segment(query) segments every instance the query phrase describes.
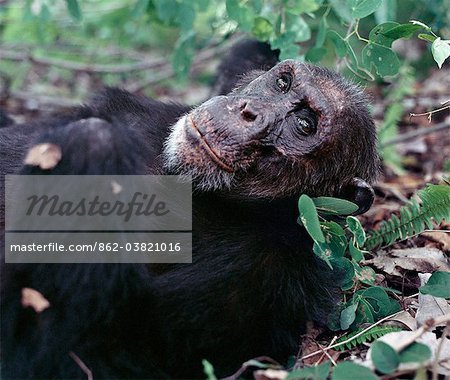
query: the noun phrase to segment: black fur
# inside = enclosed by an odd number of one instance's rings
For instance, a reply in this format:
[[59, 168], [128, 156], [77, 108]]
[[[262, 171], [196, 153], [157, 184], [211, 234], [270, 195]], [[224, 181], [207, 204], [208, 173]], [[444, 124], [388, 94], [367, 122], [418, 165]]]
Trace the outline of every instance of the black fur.
[[[193, 264], [133, 265], [129, 264], [67, 265], [2, 265], [1, 322], [2, 379], [87, 378], [74, 359], [74, 355], [85, 363], [96, 379], [129, 378], [203, 378], [201, 361], [206, 358], [215, 366], [217, 376], [231, 375], [244, 361], [264, 354], [282, 362], [298, 350], [298, 340], [307, 320], [325, 321], [335, 302], [339, 286], [336, 274], [313, 255], [311, 239], [297, 223], [296, 202], [299, 194], [275, 199], [258, 199], [228, 196], [226, 191], [197, 191], [193, 197]], [[166, 174], [161, 156], [169, 128], [191, 108], [134, 96], [118, 89], [108, 89], [85, 106], [77, 108], [67, 114], [0, 131], [0, 156], [2, 173], [47, 174]], [[53, 170], [45, 170], [21, 164], [29, 148], [45, 141], [61, 146], [62, 159]], [[242, 45], [228, 56], [226, 66], [236, 64], [231, 74], [274, 64], [274, 53], [256, 44], [256, 51], [246, 47], [244, 53], [260, 57], [254, 65], [240, 59]], [[21, 305], [21, 290], [25, 287], [36, 289], [48, 299], [51, 306], [40, 314]], [[238, 82], [233, 74], [228, 89], [222, 78], [218, 93], [234, 88]], [[367, 174], [372, 178], [376, 159], [374, 155]], [[362, 116], [363, 122], [371, 123], [367, 116]], [[374, 145], [374, 139], [369, 130], [369, 139]]]

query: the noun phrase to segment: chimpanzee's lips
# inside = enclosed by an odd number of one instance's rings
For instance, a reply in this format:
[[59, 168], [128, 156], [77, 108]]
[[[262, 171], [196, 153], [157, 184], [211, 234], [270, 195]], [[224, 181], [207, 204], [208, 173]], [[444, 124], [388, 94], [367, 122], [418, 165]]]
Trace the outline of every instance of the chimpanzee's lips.
[[192, 119], [191, 115], [187, 115], [188, 123], [196, 133], [199, 142], [206, 152], [215, 163], [222, 169], [230, 173], [235, 172], [233, 168], [225, 163], [223, 161], [215, 151], [210, 145], [203, 134], [195, 124], [194, 120]]

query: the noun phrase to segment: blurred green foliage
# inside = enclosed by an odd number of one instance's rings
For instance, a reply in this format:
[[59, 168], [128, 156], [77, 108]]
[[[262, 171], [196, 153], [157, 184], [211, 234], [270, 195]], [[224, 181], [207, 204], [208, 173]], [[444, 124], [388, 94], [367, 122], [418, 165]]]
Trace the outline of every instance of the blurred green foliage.
[[[242, 31], [260, 40], [269, 42], [273, 48], [281, 49], [281, 58], [293, 58], [321, 63], [343, 69], [347, 68], [356, 75], [365, 79], [395, 75], [403, 62], [391, 48], [394, 41], [401, 38], [409, 38], [421, 32], [421, 38], [433, 43], [433, 55], [441, 63], [450, 53], [450, 46], [447, 41], [450, 33], [450, 6], [448, 1], [430, 0], [194, 0], [16, 0], [3, 2], [0, 9], [0, 37], [2, 43], [15, 43], [41, 45], [65, 44], [82, 46], [89, 49], [112, 45], [136, 49], [156, 49], [164, 55], [171, 55], [174, 70], [181, 76], [185, 76], [198, 49], [220, 40], [237, 31]], [[423, 24], [408, 23], [412, 19], [419, 19]]]

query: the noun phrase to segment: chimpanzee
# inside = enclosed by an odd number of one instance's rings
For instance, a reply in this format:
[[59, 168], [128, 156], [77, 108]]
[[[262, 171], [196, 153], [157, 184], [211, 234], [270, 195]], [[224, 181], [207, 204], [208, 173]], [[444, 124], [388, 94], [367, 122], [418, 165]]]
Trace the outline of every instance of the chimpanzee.
[[[338, 276], [313, 254], [311, 238], [298, 223], [297, 200], [302, 193], [312, 196], [341, 196], [356, 201], [363, 213], [370, 205], [373, 197], [370, 185], [378, 172], [375, 127], [367, 109], [367, 100], [360, 88], [327, 69], [292, 60], [276, 63], [276, 53], [257, 42], [244, 42], [233, 48], [225, 60], [232, 74], [244, 73], [239, 79], [220, 74], [214, 92], [230, 94], [213, 97], [196, 108], [134, 96], [123, 90], [108, 88], [84, 105], [51, 118], [0, 130], [1, 174], [187, 174], [193, 177], [193, 264], [2, 264], [1, 351], [2, 378], [86, 378], [86, 366], [95, 379], [130, 378], [202, 378], [202, 358], [212, 363], [218, 376], [231, 375], [245, 360], [264, 355], [283, 362], [298, 349], [299, 338], [307, 320], [324, 322], [336, 303], [339, 286]], [[49, 169], [22, 163], [29, 149], [42, 142], [60, 146], [61, 156], [57, 165]], [[51, 306], [39, 313], [20, 302], [23, 288], [36, 289]], [[241, 54], [258, 59], [242, 59]]]

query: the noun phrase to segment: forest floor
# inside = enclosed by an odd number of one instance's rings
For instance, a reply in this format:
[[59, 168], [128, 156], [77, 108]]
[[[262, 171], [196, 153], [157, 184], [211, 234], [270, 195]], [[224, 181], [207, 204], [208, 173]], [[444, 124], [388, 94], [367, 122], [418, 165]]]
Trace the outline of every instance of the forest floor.
[[[450, 109], [442, 106], [450, 100], [450, 66], [440, 70], [434, 68], [424, 80], [411, 84], [408, 94], [399, 99], [398, 103], [402, 108], [398, 131], [383, 141], [383, 150], [392, 150], [387, 153], [398, 156], [399, 165], [384, 164], [381, 175], [375, 186], [376, 199], [372, 208], [360, 218], [365, 228], [375, 228], [408, 201], [415, 192], [429, 183], [438, 183], [450, 176]], [[417, 289], [424, 280], [423, 275], [439, 270], [450, 271], [450, 223], [442, 223], [437, 229], [397, 243], [393, 246], [370, 253], [366, 258], [366, 264], [371, 266], [377, 273], [377, 284], [400, 291], [397, 298], [407, 312], [391, 319], [389, 323], [400, 324], [413, 331], [430, 315], [444, 315], [450, 313], [449, 303], [433, 297], [419, 297]], [[36, 64], [30, 67], [20, 87], [11, 90], [9, 78], [0, 79], [0, 107], [8, 112], [17, 123], [25, 122], [77, 103], [105, 84], [96, 72], [75, 71], [68, 81], [48, 66]], [[186, 102], [192, 104], [199, 103], [209, 95], [208, 77], [211, 81], [215, 61], [207, 61], [204, 65], [193, 70], [192, 79], [185, 87], [173, 85], [173, 81], [163, 81], [152, 84], [151, 92], [144, 88], [138, 89], [136, 93], [147, 93], [159, 99]], [[302, 347], [302, 364], [317, 364], [324, 360], [339, 361], [348, 356], [364, 361], [367, 355], [367, 345], [362, 345], [346, 350], [322, 349], [334, 342], [332, 333], [321, 328], [311, 328]], [[373, 114], [377, 124], [381, 126], [391, 103], [382, 86], [370, 88], [373, 105]], [[263, 370], [257, 375], [258, 379], [283, 379], [283, 373], [271, 373]], [[436, 346], [436, 339], [442, 332], [442, 328], [437, 328], [432, 331], [434, 338], [424, 334], [424, 338], [428, 345]], [[450, 376], [450, 360], [440, 365], [439, 374]], [[450, 343], [442, 352], [450, 359]], [[445, 108], [432, 114], [430, 119], [428, 111]], [[319, 350], [323, 350], [323, 354], [307, 356]]]

